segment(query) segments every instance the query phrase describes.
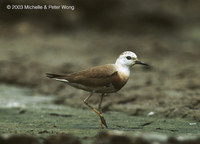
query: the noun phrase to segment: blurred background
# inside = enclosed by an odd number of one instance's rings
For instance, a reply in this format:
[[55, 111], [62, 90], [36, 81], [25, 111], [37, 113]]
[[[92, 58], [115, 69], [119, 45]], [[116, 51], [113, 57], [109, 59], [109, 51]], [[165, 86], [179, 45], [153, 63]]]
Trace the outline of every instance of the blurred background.
[[[199, 14], [200, 1], [196, 0], [178, 0], [174, 1], [162, 0], [92, 0], [44, 0], [40, 1], [32, 0], [1, 0], [0, 6], [0, 82], [3, 84], [32, 88], [35, 93], [41, 93], [47, 96], [52, 95], [56, 96], [55, 104], [63, 104], [79, 108], [87, 108], [82, 104], [82, 100], [89, 94], [87, 93], [70, 87], [64, 84], [49, 79], [45, 77], [45, 72], [58, 73], [67, 73], [76, 71], [98, 65], [109, 63], [114, 63], [119, 54], [127, 50], [135, 52], [140, 60], [152, 65], [148, 68], [140, 66], [135, 66], [132, 71], [130, 79], [126, 86], [116, 94], [112, 94], [103, 101], [103, 111], [121, 111], [136, 116], [143, 116], [152, 111], [157, 115], [167, 117], [185, 117], [200, 121], [200, 59], [200, 12]], [[74, 11], [70, 10], [10, 10], [6, 9], [6, 4], [23, 5], [67, 5], [75, 7]], [[98, 96], [91, 98], [91, 104], [97, 104], [99, 100]]]

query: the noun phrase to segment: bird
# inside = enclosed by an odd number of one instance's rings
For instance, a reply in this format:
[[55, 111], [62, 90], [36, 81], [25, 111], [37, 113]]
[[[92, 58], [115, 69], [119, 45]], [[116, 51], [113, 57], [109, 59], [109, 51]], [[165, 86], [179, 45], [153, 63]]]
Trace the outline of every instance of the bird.
[[[130, 74], [130, 71], [133, 66], [137, 64], [148, 66], [148, 64], [138, 60], [137, 56], [134, 52], [130, 51], [126, 51], [122, 53], [121, 53], [114, 64], [108, 64], [97, 66], [87, 69], [80, 71], [67, 74], [58, 74], [46, 73], [46, 76], [49, 78], [66, 83], [71, 86], [78, 89], [81, 89], [90, 93], [89, 96], [86, 97], [83, 102], [87, 106], [92, 110], [99, 116], [100, 120], [100, 124], [102, 129], [106, 127], [107, 129], [108, 127], [106, 121], [102, 113], [102, 103], [104, 96], [105, 96], [110, 93], [115, 93], [119, 91], [127, 82], [129, 78]], [[100, 100], [98, 106], [98, 110], [90, 105], [88, 101], [92, 96], [95, 92], [101, 95]]]

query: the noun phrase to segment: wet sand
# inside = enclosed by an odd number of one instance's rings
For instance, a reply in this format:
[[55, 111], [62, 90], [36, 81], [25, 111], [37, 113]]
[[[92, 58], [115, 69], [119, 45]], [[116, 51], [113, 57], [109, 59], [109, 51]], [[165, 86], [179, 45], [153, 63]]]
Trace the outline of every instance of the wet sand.
[[[140, 60], [148, 63], [150, 67], [145, 67], [137, 65], [133, 68], [129, 81], [119, 92], [106, 97], [103, 103], [104, 112], [111, 111], [119, 111], [124, 112], [130, 115], [140, 116], [144, 116], [153, 111], [157, 116], [170, 117], [178, 117], [189, 118], [200, 121], [199, 103], [200, 99], [199, 65], [199, 42], [189, 37], [178, 37], [180, 41], [174, 41], [174, 38], [170, 36], [156, 37], [149, 35], [136, 37], [123, 35], [111, 35], [97, 34], [94, 32], [83, 31], [82, 33], [77, 33], [50, 35], [41, 34], [25, 35], [19, 35], [16, 37], [5, 37], [0, 39], [1, 46], [0, 53], [0, 78], [1, 82], [13, 85], [19, 85], [32, 88], [37, 92], [49, 95], [56, 95], [57, 100], [54, 102], [78, 108], [85, 108], [82, 104], [83, 99], [89, 94], [81, 90], [77, 90], [63, 83], [56, 82], [45, 77], [45, 72], [58, 73], [68, 73], [103, 64], [110, 63], [114, 63], [119, 54], [127, 49], [135, 52]], [[99, 96], [97, 95], [92, 97], [90, 103], [97, 104], [99, 100]]]
[[8, 141], [14, 139], [12, 138], [18, 136], [17, 142], [19, 142], [23, 139], [26, 139], [43, 142], [48, 141], [57, 141], [60, 137], [64, 137], [65, 142], [71, 139], [78, 142], [85, 143], [101, 142], [111, 139], [116, 136], [121, 136], [122, 140], [127, 139], [131, 141], [140, 137], [149, 142], [154, 141], [160, 141], [163, 143], [167, 143], [170, 138], [176, 139], [177, 137], [182, 136], [187, 140], [188, 138], [195, 139], [200, 132], [200, 123], [194, 120], [179, 118], [165, 118], [153, 115], [149, 116], [133, 116], [120, 112], [114, 112], [112, 111], [108, 112], [104, 115], [107, 121], [108, 127], [107, 129], [101, 130], [100, 125], [100, 121], [96, 114], [91, 111], [78, 108], [74, 108], [67, 106], [54, 104], [53, 101], [56, 97], [52, 96], [47, 97], [43, 95], [34, 93], [30, 88], [26, 88], [4, 85], [0, 85], [0, 100], [1, 98], [0, 107], [0, 111], [1, 115], [0, 120], [0, 133], [4, 135], [1, 137]]

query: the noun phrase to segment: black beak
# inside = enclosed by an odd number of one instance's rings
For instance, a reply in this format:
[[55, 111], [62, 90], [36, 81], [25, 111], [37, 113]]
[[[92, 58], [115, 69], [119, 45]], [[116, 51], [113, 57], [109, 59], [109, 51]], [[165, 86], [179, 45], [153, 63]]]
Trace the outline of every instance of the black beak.
[[139, 64], [147, 66], [149, 65], [138, 60], [137, 61], [136, 59], [135, 64]]

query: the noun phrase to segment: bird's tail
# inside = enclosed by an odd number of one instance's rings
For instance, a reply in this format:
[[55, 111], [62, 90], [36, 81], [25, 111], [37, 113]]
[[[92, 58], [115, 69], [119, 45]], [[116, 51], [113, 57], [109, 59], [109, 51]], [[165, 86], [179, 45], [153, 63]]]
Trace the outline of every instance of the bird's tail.
[[55, 74], [46, 73], [46, 76], [49, 78], [60, 81], [65, 82], [70, 82], [66, 79], [65, 79], [63, 75]]
[[62, 76], [63, 75], [55, 74], [46, 73], [46, 76], [49, 78], [61, 78]]

